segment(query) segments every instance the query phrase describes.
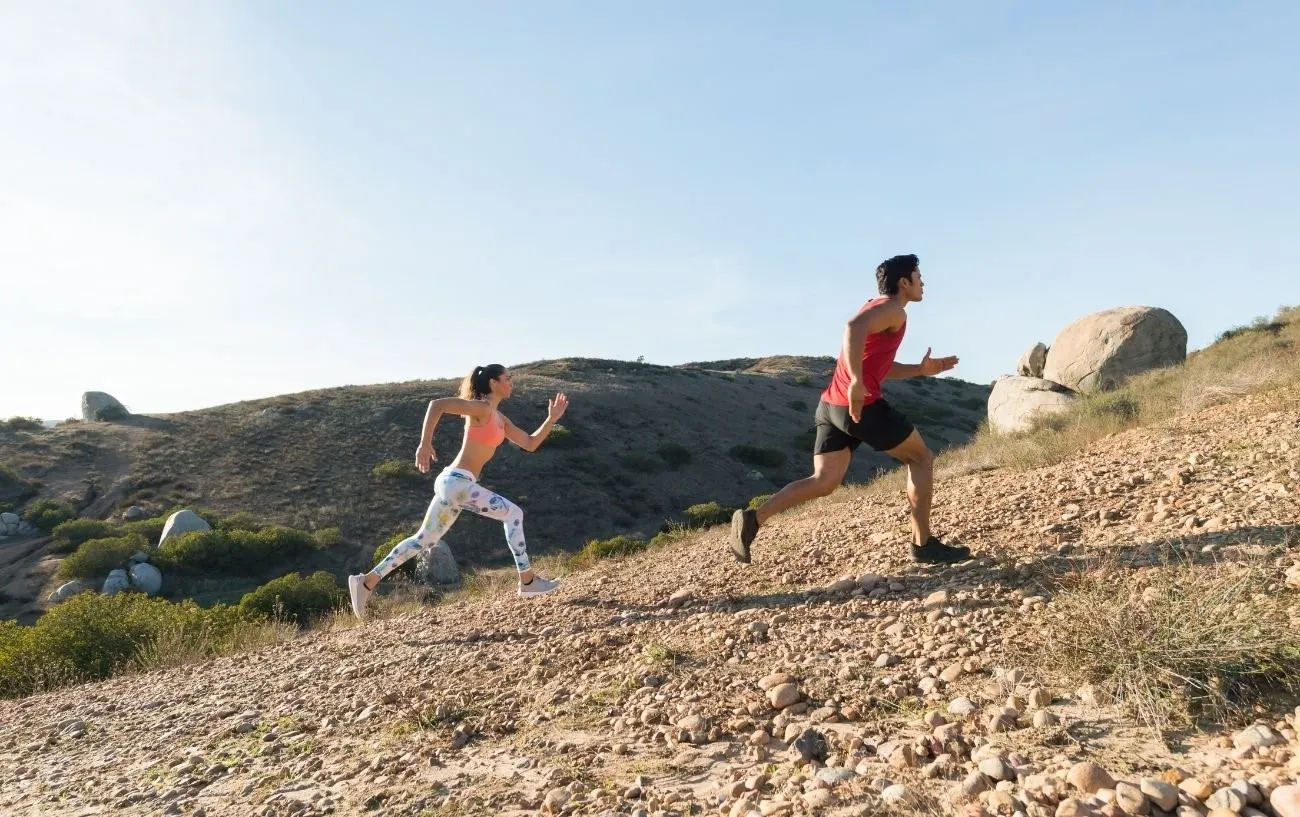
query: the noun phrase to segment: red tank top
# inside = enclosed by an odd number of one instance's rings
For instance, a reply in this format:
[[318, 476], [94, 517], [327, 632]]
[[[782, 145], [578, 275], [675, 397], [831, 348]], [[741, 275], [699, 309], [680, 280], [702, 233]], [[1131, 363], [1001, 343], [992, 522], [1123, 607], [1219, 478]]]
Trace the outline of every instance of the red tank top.
[[[881, 385], [893, 362], [906, 330], [906, 321], [898, 330], [872, 334], [867, 337], [861, 362], [863, 383], [865, 393], [864, 406], [873, 403], [882, 396]], [[848, 392], [850, 381], [850, 372], [841, 349], [831, 381], [823, 392], [821, 399], [829, 404], [848, 407]], [[887, 296], [870, 299], [863, 308], [885, 301]]]

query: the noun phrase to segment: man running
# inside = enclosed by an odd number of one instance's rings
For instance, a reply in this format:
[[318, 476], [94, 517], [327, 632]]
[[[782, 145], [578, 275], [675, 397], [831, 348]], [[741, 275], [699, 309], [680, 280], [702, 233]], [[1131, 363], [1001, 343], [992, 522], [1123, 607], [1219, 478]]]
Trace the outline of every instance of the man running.
[[931, 534], [929, 517], [932, 491], [933, 456], [913, 424], [884, 400], [881, 387], [882, 380], [937, 375], [956, 366], [957, 357], [931, 358], [929, 349], [919, 364], [899, 364], [893, 360], [907, 328], [906, 305], [921, 301], [924, 287], [916, 254], [893, 256], [875, 269], [879, 296], [866, 302], [846, 326], [843, 344], [831, 382], [822, 393], [815, 415], [814, 475], [790, 483], [753, 510], [738, 510], [732, 516], [730, 549], [739, 562], [750, 563], [750, 546], [761, 526], [772, 516], [812, 499], [830, 494], [842, 482], [857, 447], [864, 442], [904, 463], [908, 469], [907, 494], [911, 510], [913, 560], [928, 563], [954, 563], [970, 558], [968, 547], [946, 545]]

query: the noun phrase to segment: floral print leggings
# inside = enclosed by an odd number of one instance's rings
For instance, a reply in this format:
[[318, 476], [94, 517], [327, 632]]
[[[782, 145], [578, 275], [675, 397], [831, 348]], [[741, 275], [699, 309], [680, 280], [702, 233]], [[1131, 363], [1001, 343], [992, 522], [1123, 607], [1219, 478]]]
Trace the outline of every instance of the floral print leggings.
[[435, 495], [416, 534], [400, 542], [372, 570], [381, 580], [406, 561], [423, 550], [426, 545], [431, 547], [442, 538], [464, 509], [503, 522], [508, 545], [519, 573], [529, 570], [530, 564], [526, 549], [523, 528], [523, 512], [515, 503], [478, 485], [470, 471], [448, 467], [440, 473], [435, 482]]

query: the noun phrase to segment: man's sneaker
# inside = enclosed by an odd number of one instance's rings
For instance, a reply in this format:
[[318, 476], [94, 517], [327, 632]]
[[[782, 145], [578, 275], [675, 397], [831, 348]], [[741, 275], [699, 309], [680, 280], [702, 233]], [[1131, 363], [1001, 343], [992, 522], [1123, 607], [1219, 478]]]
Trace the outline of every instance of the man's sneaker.
[[734, 511], [731, 522], [730, 549], [736, 559], [742, 563], [749, 563], [751, 559], [749, 547], [755, 537], [759, 527], [755, 511], [748, 509]]
[[934, 564], [950, 564], [964, 561], [970, 558], [970, 549], [964, 546], [951, 546], [943, 543], [936, 537], [930, 536], [924, 546], [911, 545], [911, 553], [914, 560], [920, 562]]
[[531, 597], [544, 595], [552, 592], [559, 588], [560, 582], [556, 580], [547, 579], [535, 573], [533, 578], [528, 584], [520, 583], [518, 592], [520, 597]]
[[363, 619], [366, 605], [373, 591], [364, 586], [365, 574], [348, 575], [348, 586], [352, 609], [357, 618]]

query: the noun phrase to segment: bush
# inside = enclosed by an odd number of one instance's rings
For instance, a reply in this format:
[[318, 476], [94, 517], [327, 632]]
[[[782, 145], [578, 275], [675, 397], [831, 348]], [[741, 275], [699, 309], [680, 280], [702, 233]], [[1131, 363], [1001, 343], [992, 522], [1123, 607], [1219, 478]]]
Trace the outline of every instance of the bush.
[[239, 604], [239, 612], [247, 619], [261, 618], [292, 621], [301, 627], [307, 625], [314, 619], [331, 611], [342, 604], [346, 597], [346, 593], [332, 573], [321, 570], [304, 579], [296, 571], [271, 581], [244, 595]]
[[[268, 524], [248, 511], [240, 511], [215, 523], [210, 523], [215, 530], [239, 530], [255, 532], [263, 530]], [[208, 518], [200, 515], [201, 518]]]
[[196, 625], [206, 614], [190, 600], [179, 605], [133, 592], [124, 592], [111, 596], [89, 593], [80, 594], [50, 609], [32, 627], [19, 627], [10, 622], [0, 622], [0, 695], [11, 697], [61, 685], [104, 678], [133, 663], [140, 649], [151, 642], [163, 632]]
[[729, 452], [731, 456], [745, 463], [758, 467], [778, 467], [786, 461], [786, 455], [780, 450], [760, 448], [748, 445], [738, 445], [731, 448]]
[[676, 470], [688, 464], [692, 461], [692, 456], [689, 449], [677, 443], [665, 443], [659, 447], [658, 452], [660, 457], [667, 465], [670, 470]]
[[147, 550], [148, 544], [143, 538], [136, 536], [117, 537], [92, 539], [84, 542], [60, 564], [57, 573], [58, 577], [64, 579], [97, 579], [105, 577], [111, 570], [126, 567], [131, 556], [140, 551]]
[[805, 401], [796, 399], [788, 403], [788, 407], [794, 411], [803, 412], [807, 410], [808, 406]]
[[416, 480], [424, 476], [412, 463], [406, 460], [391, 459], [373, 466], [372, 475], [377, 478], [399, 480]]
[[813, 386], [812, 379], [808, 374], [799, 374], [794, 379], [795, 383], [802, 386]]
[[76, 513], [75, 509], [69, 504], [48, 499], [37, 499], [29, 504], [24, 510], [23, 519], [41, 530], [48, 532], [53, 531], [58, 525], [75, 517]]
[[0, 428], [10, 431], [22, 431], [31, 432], [43, 430], [44, 426], [38, 418], [16, 416], [0, 422]]
[[1105, 700], [1114, 701], [1155, 731], [1192, 726], [1204, 716], [1219, 725], [1236, 716], [1251, 719], [1250, 707], [1268, 690], [1300, 687], [1300, 640], [1290, 620], [1288, 607], [1294, 602], [1288, 594], [1261, 592], [1279, 579], [1264, 563], [1246, 566], [1169, 564], [1138, 572], [1113, 563], [1090, 567], [1055, 595], [1052, 606], [1063, 625], [1051, 629], [1045, 652], [1033, 657], [1038, 664], [1060, 668], [1083, 682], [1094, 683]]
[[108, 537], [113, 531], [111, 526], [106, 522], [99, 520], [78, 518], [62, 522], [53, 529], [52, 533], [56, 539], [56, 552], [70, 552], [88, 540]]
[[19, 506], [37, 493], [36, 488], [28, 481], [23, 479], [14, 471], [8, 467], [0, 466], [0, 512], [9, 511]]
[[95, 412], [94, 419], [109, 422], [121, 420], [128, 417], [129, 413], [125, 408], [115, 405], [110, 405], [100, 408]]
[[602, 540], [590, 539], [574, 559], [578, 564], [589, 565], [603, 559], [625, 556], [645, 550], [651, 544], [641, 536], [621, 534], [610, 538]]
[[311, 535], [313, 540], [317, 547], [325, 549], [337, 546], [343, 543], [343, 538], [341, 530], [336, 527], [328, 527], [314, 531]]
[[772, 496], [771, 493], [752, 497], [747, 506], [748, 510], [754, 510], [758, 508], [758, 506], [764, 502]]
[[621, 464], [627, 469], [644, 473], [650, 473], [656, 471], [661, 467], [659, 462], [649, 455], [639, 452], [631, 452], [622, 456], [620, 460]]
[[161, 545], [153, 562], [163, 571], [196, 574], [223, 573], [227, 575], [250, 575], [283, 562], [305, 555], [319, 547], [309, 533], [279, 525], [271, 525], [259, 531], [233, 530], [217, 530], [206, 532], [192, 532], [169, 539]]
[[125, 535], [137, 535], [143, 537], [148, 543], [155, 543], [159, 541], [166, 522], [167, 516], [159, 516], [134, 521], [121, 523], [118, 527]]
[[[409, 531], [402, 531], [394, 534], [376, 548], [373, 557], [373, 564], [377, 564], [388, 555], [390, 551], [404, 540], [414, 535], [414, 530]], [[415, 577], [418, 556], [412, 556], [398, 568], [397, 572], [405, 574], [410, 577]]]
[[570, 429], [560, 424], [555, 424], [552, 428], [545, 441], [546, 446], [562, 448], [576, 448], [584, 445], [584, 441]]
[[708, 527], [729, 522], [731, 516], [735, 509], [723, 506], [715, 500], [705, 503], [701, 503], [690, 506], [683, 512], [687, 519], [687, 525], [693, 528]]

